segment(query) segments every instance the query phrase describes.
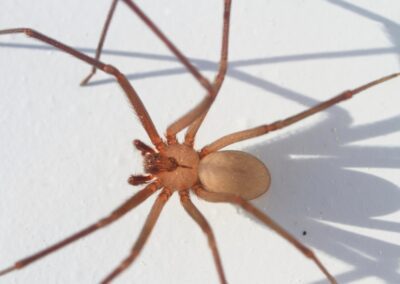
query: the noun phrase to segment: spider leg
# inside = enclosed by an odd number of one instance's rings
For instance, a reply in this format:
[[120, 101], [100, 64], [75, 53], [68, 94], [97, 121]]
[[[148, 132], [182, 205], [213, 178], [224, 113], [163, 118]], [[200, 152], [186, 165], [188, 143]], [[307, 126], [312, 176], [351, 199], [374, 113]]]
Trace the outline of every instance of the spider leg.
[[[211, 84], [207, 78], [203, 76], [200, 72], [176, 46], [171, 42], [145, 13], [131, 0], [123, 0], [128, 7], [137, 14], [137, 15], [149, 28], [166, 46], [178, 59], [187, 69], [203, 87], [207, 90], [208, 94], [199, 104], [174, 122], [167, 128], [167, 139], [169, 143], [176, 143], [176, 134], [193, 122], [209, 109], [213, 102], [219, 89], [218, 85], [221, 85], [224, 77], [224, 67], [226, 70], [226, 65], [222, 59], [221, 61], [220, 72], [220, 76], [217, 76], [216, 81], [218, 83]], [[224, 19], [229, 19], [229, 17], [230, 5], [231, 0], [225, 0], [225, 15]], [[224, 32], [226, 29], [226, 36], [229, 25], [225, 25]], [[194, 135], [197, 130], [195, 126], [194, 131]], [[201, 122], [199, 122], [197, 128], [200, 126]], [[226, 52], [225, 56], [227, 56]]]
[[[189, 71], [203, 87], [211, 93], [212, 93], [212, 86], [208, 80], [208, 79], [203, 76], [195, 66], [191, 64], [189, 60], [183, 54], [163, 33], [154, 23], [133, 1], [129, 0], [123, 0], [125, 3], [155, 34]], [[116, 7], [117, 1], [119, 0], [113, 0], [104, 25], [103, 28], [96, 52], [96, 59], [99, 59], [107, 32]], [[82, 82], [82, 84], [86, 84], [87, 82], [93, 74], [89, 74], [89, 78], [85, 78]], [[92, 70], [92, 73], [96, 72]]]
[[[213, 84], [215, 93], [215, 97], [218, 95], [226, 74], [228, 66], [228, 57], [229, 35], [230, 20], [231, 8], [231, 0], [225, 0], [224, 3], [223, 26], [222, 37], [222, 42], [218, 72], [214, 80]], [[211, 103], [199, 118], [197, 118], [189, 127], [186, 133], [185, 138], [185, 144], [193, 146], [194, 140], [197, 133], [211, 106]]]
[[201, 155], [204, 156], [212, 152], [218, 151], [220, 149], [237, 142], [260, 136], [273, 131], [281, 129], [297, 122], [310, 116], [326, 109], [336, 104], [349, 99], [355, 95], [364, 91], [372, 87], [397, 77], [400, 76], [400, 73], [395, 73], [370, 82], [355, 89], [346, 91], [309, 109], [287, 118], [283, 120], [280, 120], [270, 124], [263, 125], [253, 128], [233, 133], [225, 136], [202, 148]]
[[183, 206], [187, 213], [192, 217], [194, 221], [196, 221], [203, 231], [207, 236], [209, 245], [211, 249], [216, 267], [219, 275], [220, 283], [225, 284], [227, 283], [219, 254], [215, 238], [212, 230], [210, 226], [205, 218], [202, 214], [195, 206], [191, 201], [189, 196], [188, 191], [179, 191], [180, 199]]
[[147, 15], [131, 0], [122, 0], [148, 27], [166, 46], [178, 59], [188, 70], [207, 91], [211, 94], [214, 92], [212, 86], [206, 77], [203, 76], [195, 66], [191, 64], [189, 60], [183, 54], [163, 33]]
[[[196, 120], [198, 119], [196, 123], [192, 126], [187, 139], [189, 144], [193, 143], [194, 137], [203, 120], [208, 110], [211, 106], [221, 86], [226, 74], [227, 66], [229, 24], [231, 0], [224, 0], [224, 17], [221, 56], [218, 73], [212, 85], [207, 78], [203, 76], [200, 72], [187, 58], [162, 32], [146, 14], [131, 0], [123, 0], [128, 7], [144, 22], [189, 71], [195, 78], [208, 92], [208, 96], [203, 99], [198, 105], [169, 126], [167, 129], [167, 137], [168, 141], [173, 143], [176, 142], [176, 134]], [[117, 0], [113, 0], [105, 22], [96, 52], [96, 59], [99, 59], [105, 38], [113, 15], [115, 10]], [[81, 85], [85, 85], [90, 79], [94, 75], [96, 67], [94, 66], [91, 73], [82, 81]]]
[[79, 59], [95, 67], [100, 69], [106, 73], [113, 75], [117, 80], [119, 84], [124, 91], [135, 111], [142, 125], [146, 131], [149, 137], [158, 150], [160, 150], [165, 146], [157, 131], [146, 109], [138, 95], [132, 86], [123, 74], [116, 68], [110, 65], [107, 65], [98, 60], [92, 58], [60, 42], [46, 36], [34, 30], [27, 28], [16, 28], [14, 29], [0, 30], [0, 35], [5, 34], [10, 34], [23, 33], [38, 40], [46, 43]]
[[152, 207], [140, 234], [135, 243], [128, 257], [123, 260], [118, 267], [109, 274], [101, 283], [104, 284], [109, 283], [116, 277], [130, 266], [134, 261], [141, 251], [145, 244], [157, 220], [160, 215], [161, 211], [168, 200], [172, 193], [168, 188], [164, 188], [162, 192], [160, 193]]
[[264, 213], [255, 207], [249, 202], [238, 196], [230, 194], [209, 192], [205, 190], [199, 186], [194, 187], [194, 192], [201, 198], [207, 201], [212, 202], [225, 202], [234, 204], [239, 206], [255, 217], [267, 226], [273, 230], [279, 235], [285, 239], [298, 249], [305, 256], [313, 261], [325, 275], [329, 281], [333, 284], [337, 283], [335, 279], [328, 271], [313, 252], [313, 251], [302, 244], [284, 229]]
[[159, 182], [155, 182], [148, 185], [125, 202], [121, 205], [108, 216], [78, 232], [55, 244], [30, 256], [25, 258], [18, 261], [12, 266], [0, 271], [0, 276], [4, 275], [14, 270], [21, 269], [46, 256], [98, 230], [114, 222], [119, 219], [134, 208], [143, 202], [159, 188], [160, 188]]
[[[99, 60], [107, 33], [111, 22], [112, 17], [113, 17], [118, 0], [113, 0], [112, 2], [104, 24], [98, 44], [96, 51], [95, 58], [97, 60]], [[97, 68], [93, 65], [92, 68], [89, 74], [84, 78], [80, 84], [82, 86], [86, 85], [90, 80], [92, 77], [96, 72]]]

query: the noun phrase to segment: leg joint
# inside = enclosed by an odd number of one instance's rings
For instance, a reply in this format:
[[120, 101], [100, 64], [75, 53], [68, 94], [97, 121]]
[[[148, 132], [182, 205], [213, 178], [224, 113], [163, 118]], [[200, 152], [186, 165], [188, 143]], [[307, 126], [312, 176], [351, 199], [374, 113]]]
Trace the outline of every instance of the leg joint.
[[161, 192], [159, 196], [163, 198], [165, 202], [166, 201], [170, 198], [171, 194], [172, 196], [172, 191], [168, 188], [163, 188], [165, 189]]
[[114, 75], [118, 77], [120, 75], [121, 75], [120, 71], [115, 67], [111, 65], [105, 65], [103, 69], [104, 71], [105, 72], [109, 74]]
[[31, 37], [36, 33], [33, 29], [29, 28], [24, 28], [23, 30], [24, 34], [28, 36], [29, 37]]

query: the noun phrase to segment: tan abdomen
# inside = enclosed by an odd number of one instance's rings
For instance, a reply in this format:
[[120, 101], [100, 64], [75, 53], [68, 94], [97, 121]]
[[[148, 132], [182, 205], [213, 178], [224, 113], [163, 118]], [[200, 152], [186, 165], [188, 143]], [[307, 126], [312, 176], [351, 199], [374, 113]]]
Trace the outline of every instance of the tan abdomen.
[[206, 156], [200, 161], [199, 168], [199, 178], [205, 189], [212, 192], [227, 193], [235, 194], [239, 195], [245, 199], [250, 200], [255, 198], [267, 191], [270, 185], [270, 174], [266, 166], [259, 160], [255, 157], [247, 153], [239, 151], [221, 151], [212, 153]]

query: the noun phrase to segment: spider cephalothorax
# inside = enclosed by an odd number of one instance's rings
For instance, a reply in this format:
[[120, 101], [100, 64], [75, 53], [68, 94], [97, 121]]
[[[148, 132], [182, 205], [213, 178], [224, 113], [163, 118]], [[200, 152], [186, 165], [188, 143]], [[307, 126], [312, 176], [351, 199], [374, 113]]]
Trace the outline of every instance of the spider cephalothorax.
[[[141, 151], [144, 158], [144, 168], [145, 172], [150, 174], [151, 178], [156, 178], [166, 187], [172, 190], [185, 190], [191, 188], [198, 180], [198, 176], [199, 154], [192, 148], [183, 144], [166, 145], [160, 152], [157, 152], [146, 145], [142, 141], [135, 140], [134, 143], [137, 148]], [[131, 177], [134, 179], [135, 176]]]

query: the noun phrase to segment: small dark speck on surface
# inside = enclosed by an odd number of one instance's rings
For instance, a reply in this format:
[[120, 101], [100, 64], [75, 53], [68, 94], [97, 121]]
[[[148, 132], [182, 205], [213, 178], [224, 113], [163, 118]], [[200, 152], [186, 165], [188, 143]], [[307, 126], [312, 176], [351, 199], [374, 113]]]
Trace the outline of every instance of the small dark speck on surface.
[[307, 231], [303, 231], [302, 234], [304, 236], [308, 235], [307, 234]]

